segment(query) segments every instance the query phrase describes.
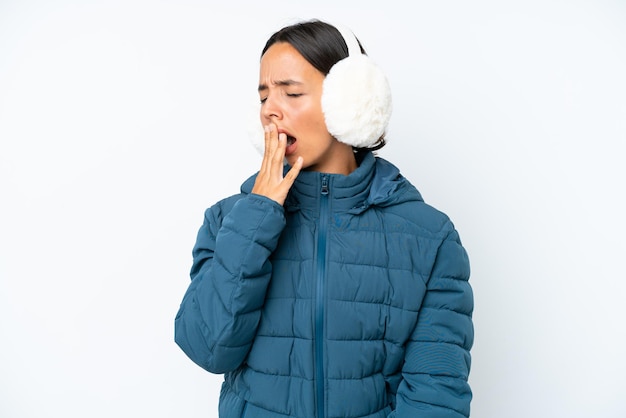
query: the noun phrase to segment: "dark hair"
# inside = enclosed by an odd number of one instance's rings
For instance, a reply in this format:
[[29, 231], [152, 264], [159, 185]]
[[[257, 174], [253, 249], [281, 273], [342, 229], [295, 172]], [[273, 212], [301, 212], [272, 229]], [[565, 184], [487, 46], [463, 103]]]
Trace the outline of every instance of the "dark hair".
[[[315, 68], [326, 76], [334, 65], [341, 60], [348, 57], [348, 47], [343, 37], [337, 28], [327, 23], [317, 20], [310, 20], [285, 27], [274, 33], [267, 41], [262, 51], [261, 57], [273, 44], [283, 42], [288, 43], [292, 46]], [[373, 151], [382, 148], [386, 143], [383, 134], [372, 147], [364, 148], [359, 148], [353, 147], [355, 152], [366, 151]], [[366, 54], [365, 50], [357, 39], [362, 54]]]

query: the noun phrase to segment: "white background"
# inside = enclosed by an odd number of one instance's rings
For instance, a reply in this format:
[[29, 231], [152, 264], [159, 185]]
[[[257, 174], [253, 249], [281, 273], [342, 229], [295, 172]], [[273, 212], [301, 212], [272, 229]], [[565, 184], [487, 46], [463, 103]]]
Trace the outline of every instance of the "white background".
[[315, 17], [350, 26], [388, 75], [394, 95], [394, 113], [382, 157], [392, 160], [422, 192], [426, 200], [452, 217], [470, 254], [476, 309], [471, 383], [474, 393], [473, 418], [626, 417], [625, 245], [624, 144], [626, 137], [626, 3], [618, 0], [558, 1], [315, 1], [230, 2], [146, 0], [74, 1], [0, 0], [0, 416], [8, 418], [45, 417], [215, 417], [221, 377], [208, 374], [188, 360], [173, 341], [173, 320], [189, 280], [191, 250], [205, 207], [238, 190], [240, 183], [257, 169], [260, 159], [247, 134], [250, 106], [255, 102], [259, 53], [270, 34], [286, 24]]

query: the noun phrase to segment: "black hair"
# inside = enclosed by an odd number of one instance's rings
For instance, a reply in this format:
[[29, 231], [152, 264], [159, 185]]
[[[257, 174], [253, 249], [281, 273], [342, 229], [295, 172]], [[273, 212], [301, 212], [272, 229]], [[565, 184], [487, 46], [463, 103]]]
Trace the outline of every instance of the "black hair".
[[[261, 57], [273, 44], [283, 42], [288, 43], [292, 46], [316, 69], [326, 76], [334, 65], [341, 60], [349, 56], [347, 44], [339, 30], [335, 27], [327, 23], [315, 19], [287, 26], [274, 33], [267, 41], [262, 51]], [[384, 133], [372, 147], [364, 148], [353, 147], [355, 152], [366, 151], [373, 151], [382, 148], [385, 144]], [[366, 54], [361, 44], [357, 39], [362, 54]]]

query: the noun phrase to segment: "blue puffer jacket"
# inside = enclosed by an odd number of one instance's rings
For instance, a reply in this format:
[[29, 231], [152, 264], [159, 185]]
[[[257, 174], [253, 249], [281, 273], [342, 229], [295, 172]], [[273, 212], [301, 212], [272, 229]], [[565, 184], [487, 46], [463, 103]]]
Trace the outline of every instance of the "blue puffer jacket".
[[471, 316], [473, 308], [468, 259], [456, 231], [447, 216], [424, 203], [418, 191], [390, 163], [367, 152], [358, 168], [348, 176], [301, 171], [283, 207], [267, 198], [251, 193], [254, 176], [243, 184], [241, 193], [223, 200], [207, 210], [193, 252], [192, 279], [175, 320], [175, 341], [194, 362], [212, 373], [226, 373], [220, 397], [219, 417], [303, 418], [468, 417], [471, 394], [468, 379], [473, 332]]

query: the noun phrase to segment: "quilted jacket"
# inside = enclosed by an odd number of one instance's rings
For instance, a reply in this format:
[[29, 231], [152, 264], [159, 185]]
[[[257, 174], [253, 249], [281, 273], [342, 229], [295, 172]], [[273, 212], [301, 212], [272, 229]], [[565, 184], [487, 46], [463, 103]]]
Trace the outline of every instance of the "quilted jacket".
[[472, 318], [473, 298], [469, 280], [469, 261], [458, 234], [448, 216], [426, 204], [414, 186], [390, 163], [367, 152], [357, 169], [348, 176], [301, 171], [283, 206], [265, 197], [251, 193], [254, 175], [242, 185], [241, 193], [225, 199], [206, 210], [193, 252], [192, 279], [175, 319], [175, 341], [197, 365], [213, 373], [224, 373], [219, 409], [220, 418], [349, 418], [468, 417], [472, 394], [468, 382], [473, 331]]

